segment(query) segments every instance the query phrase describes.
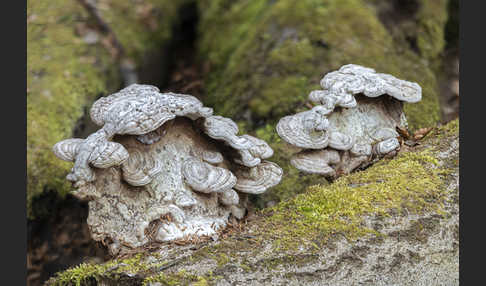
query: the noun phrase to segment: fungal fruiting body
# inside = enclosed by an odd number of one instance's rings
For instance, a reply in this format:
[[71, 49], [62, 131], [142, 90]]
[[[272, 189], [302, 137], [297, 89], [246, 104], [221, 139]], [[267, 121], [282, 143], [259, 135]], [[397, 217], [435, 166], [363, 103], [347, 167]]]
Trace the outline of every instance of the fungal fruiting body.
[[309, 95], [309, 100], [318, 105], [309, 110], [281, 118], [276, 127], [277, 132], [281, 138], [290, 144], [303, 149], [292, 157], [291, 164], [303, 172], [319, 174], [330, 177], [348, 173], [386, 155], [393, 155], [400, 147], [396, 127], [404, 128], [407, 124], [403, 109], [403, 102], [415, 103], [421, 100], [421, 88], [418, 84], [398, 79], [391, 75], [378, 73], [374, 69], [352, 64], [343, 66], [338, 70], [326, 74], [320, 83], [323, 90], [312, 91]]
[[53, 151], [58, 158], [68, 161], [74, 161], [74, 165], [67, 179], [73, 182], [76, 189], [73, 193], [78, 197], [89, 201], [89, 215], [87, 220], [93, 239], [108, 244], [112, 255], [128, 247], [135, 248], [154, 241], [166, 241], [197, 236], [212, 235], [226, 225], [230, 214], [240, 219], [244, 216], [248, 201], [247, 194], [260, 194], [279, 183], [282, 176], [282, 169], [277, 165], [265, 160], [274, 153], [265, 141], [248, 135], [237, 135], [238, 127], [231, 119], [214, 115], [211, 108], [204, 107], [198, 99], [189, 95], [170, 93], [160, 93], [155, 86], [134, 84], [116, 93], [100, 99], [93, 104], [90, 113], [92, 120], [102, 127], [85, 139], [66, 139], [54, 145]]

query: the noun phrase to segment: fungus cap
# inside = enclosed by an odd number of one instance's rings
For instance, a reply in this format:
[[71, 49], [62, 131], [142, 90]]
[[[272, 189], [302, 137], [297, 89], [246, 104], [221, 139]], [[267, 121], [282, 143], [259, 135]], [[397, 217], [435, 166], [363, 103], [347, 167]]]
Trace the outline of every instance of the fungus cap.
[[421, 88], [417, 83], [401, 80], [389, 74], [378, 73], [373, 69], [353, 64], [349, 64], [341, 67], [338, 71], [330, 72], [324, 76], [320, 83], [323, 89], [328, 91], [327, 95], [332, 94], [341, 97], [362, 93], [369, 97], [375, 97], [386, 94], [390, 95], [398, 100], [413, 103], [417, 102], [421, 100]]
[[149, 156], [137, 149], [132, 149], [130, 151], [128, 160], [122, 165], [122, 169], [123, 175], [124, 180], [133, 186], [142, 186], [147, 184], [151, 182], [154, 176], [162, 171], [162, 166], [158, 160], [156, 160], [151, 156]]
[[84, 139], [72, 138], [70, 139], [66, 139], [61, 141], [57, 143], [53, 146], [53, 151], [56, 156], [60, 159], [64, 160], [65, 161], [74, 161], [75, 157], [78, 152], [80, 144], [84, 141]]
[[339, 150], [348, 150], [352, 148], [354, 144], [354, 139], [350, 136], [346, 134], [336, 131], [332, 131], [330, 132], [329, 141], [329, 147]]
[[321, 149], [327, 147], [329, 142], [329, 134], [326, 129], [328, 128], [329, 124], [327, 118], [323, 115], [319, 114], [319, 109], [312, 109], [312, 110], [301, 112], [294, 115], [286, 116], [280, 119], [276, 127], [277, 132], [282, 139], [291, 144], [301, 148], [316, 149]]
[[339, 163], [340, 159], [339, 153], [335, 150], [329, 149], [323, 150], [305, 150], [298, 153], [293, 156], [290, 161], [292, 165], [299, 170], [308, 173], [318, 174], [331, 176], [336, 172], [330, 165]]
[[227, 169], [213, 166], [196, 158], [190, 158], [185, 160], [182, 166], [182, 173], [186, 181], [191, 188], [196, 191], [205, 193], [222, 192], [229, 190], [236, 184], [236, 177]]
[[385, 155], [388, 153], [398, 149], [400, 146], [400, 144], [397, 138], [391, 138], [380, 142], [375, 145], [375, 151], [377, 155]]
[[283, 170], [276, 164], [268, 161], [265, 161], [255, 167], [251, 168], [240, 168], [234, 172], [237, 178], [236, 185], [233, 187], [237, 190], [244, 193], [256, 194], [260, 194], [266, 191], [267, 189], [276, 185], [280, 182], [283, 174]]

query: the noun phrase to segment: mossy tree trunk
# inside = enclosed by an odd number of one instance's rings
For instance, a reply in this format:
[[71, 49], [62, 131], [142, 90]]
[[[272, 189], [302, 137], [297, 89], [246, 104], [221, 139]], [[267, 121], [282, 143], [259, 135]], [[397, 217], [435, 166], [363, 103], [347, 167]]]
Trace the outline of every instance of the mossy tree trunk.
[[458, 285], [459, 274], [458, 205], [459, 179], [459, 153], [458, 120], [431, 132], [418, 147], [402, 151], [396, 158], [384, 160], [364, 171], [342, 177], [329, 186], [315, 186], [308, 189], [306, 193], [281, 203], [266, 211], [249, 217], [242, 231], [224, 235], [217, 241], [181, 246], [175, 245], [162, 247], [161, 252], [139, 254], [131, 258], [114, 260], [101, 265], [85, 264], [58, 274], [49, 281], [50, 285], [131, 285], [218, 285], [432, 285]]

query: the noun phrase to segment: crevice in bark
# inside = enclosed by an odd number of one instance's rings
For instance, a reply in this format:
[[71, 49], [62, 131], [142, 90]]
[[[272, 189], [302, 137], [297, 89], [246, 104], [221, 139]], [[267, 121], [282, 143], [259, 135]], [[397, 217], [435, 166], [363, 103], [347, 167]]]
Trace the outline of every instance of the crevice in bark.
[[203, 100], [202, 78], [205, 68], [197, 59], [196, 55], [197, 47], [197, 27], [199, 20], [199, 16], [197, 2], [189, 2], [181, 7], [179, 13], [179, 24], [175, 26], [172, 32], [173, 37], [172, 39], [168, 57], [169, 61], [168, 66], [169, 73], [163, 84], [160, 88], [162, 92], [170, 92], [190, 94]]

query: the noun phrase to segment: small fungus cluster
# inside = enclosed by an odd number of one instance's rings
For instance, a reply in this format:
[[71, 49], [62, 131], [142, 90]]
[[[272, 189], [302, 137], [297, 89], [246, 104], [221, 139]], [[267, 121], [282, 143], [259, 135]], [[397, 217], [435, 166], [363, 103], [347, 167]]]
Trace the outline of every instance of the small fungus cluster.
[[407, 123], [403, 110], [402, 102], [414, 103], [421, 100], [421, 88], [418, 84], [398, 79], [391, 75], [379, 73], [372, 69], [353, 64], [349, 64], [325, 75], [320, 84], [323, 89], [312, 91], [309, 95], [309, 100], [318, 105], [309, 110], [281, 118], [276, 127], [279, 136], [290, 144], [303, 149], [292, 157], [291, 164], [303, 172], [320, 174], [325, 176], [332, 177], [348, 173], [359, 167], [367, 164], [378, 158], [396, 153], [400, 146], [396, 127], [406, 127]]

